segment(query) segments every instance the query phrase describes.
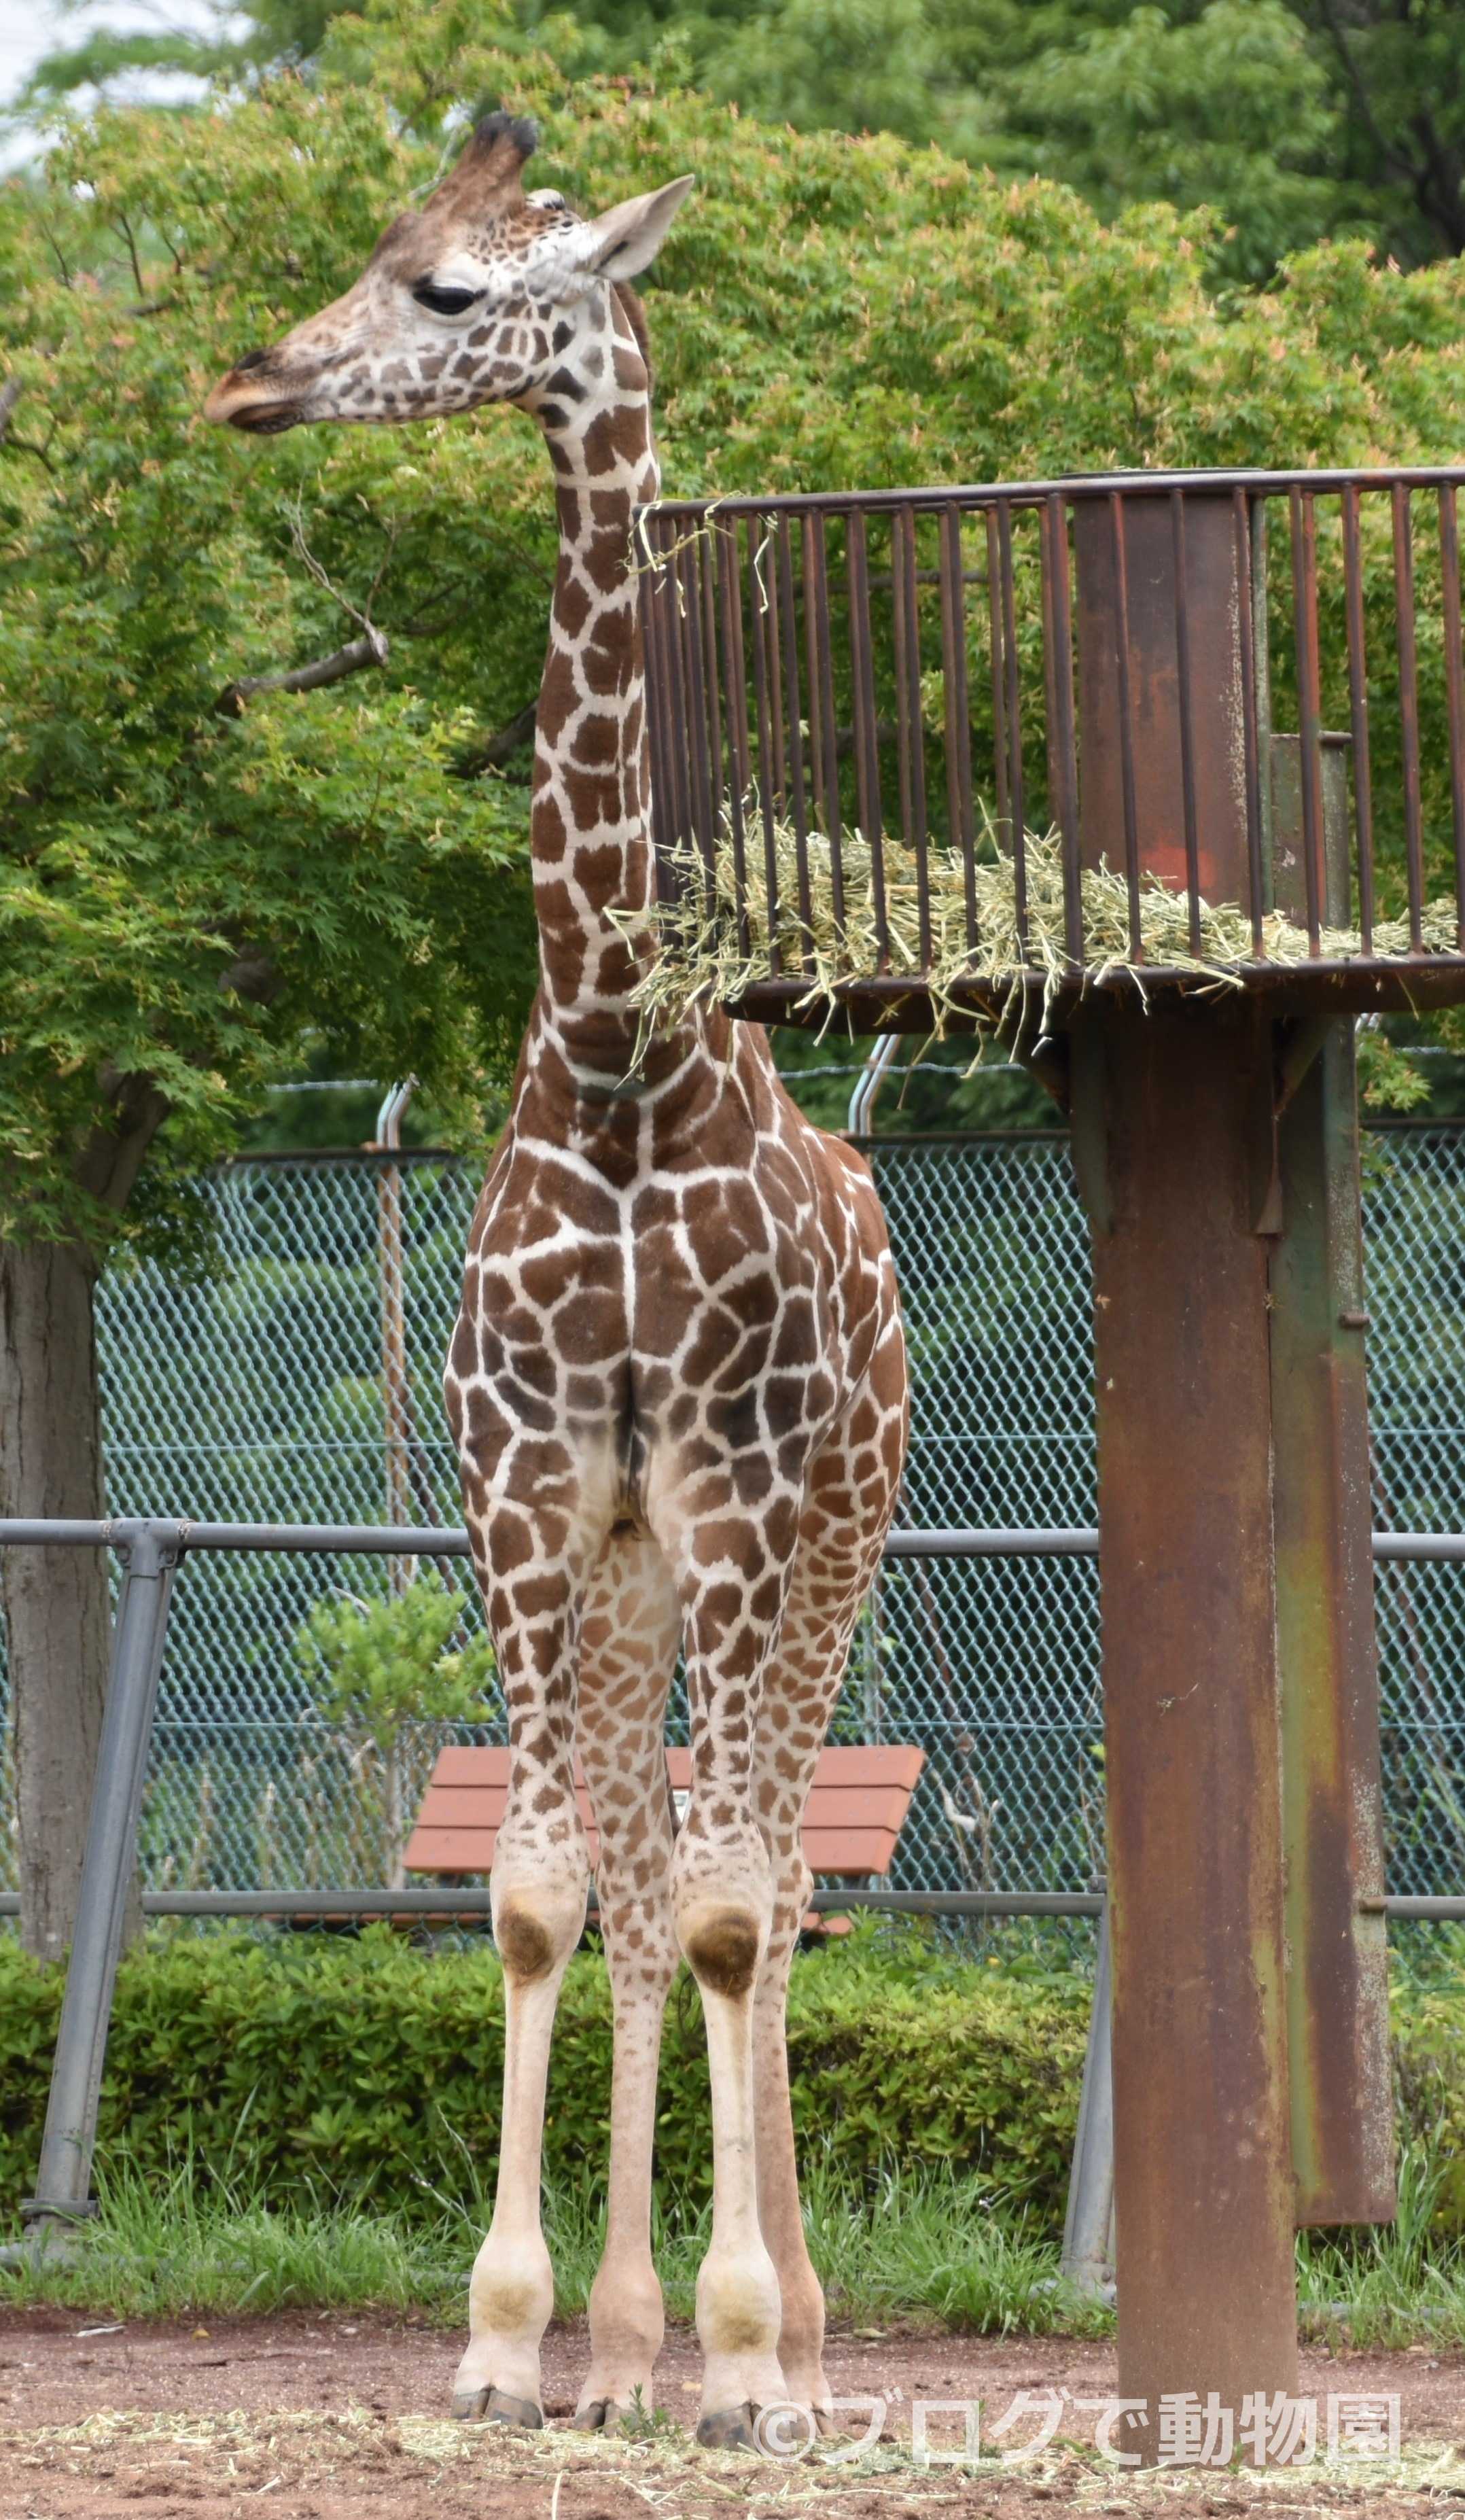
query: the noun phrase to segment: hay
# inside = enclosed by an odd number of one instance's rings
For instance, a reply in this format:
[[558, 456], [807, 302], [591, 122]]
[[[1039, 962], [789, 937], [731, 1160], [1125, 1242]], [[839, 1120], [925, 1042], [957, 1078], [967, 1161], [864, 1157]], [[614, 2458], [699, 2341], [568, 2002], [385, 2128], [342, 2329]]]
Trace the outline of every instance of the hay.
[[[1057, 832], [1025, 839], [1026, 951], [1019, 922], [1015, 867], [988, 826], [983, 854], [971, 871], [978, 943], [968, 946], [966, 862], [957, 850], [932, 847], [927, 855], [930, 954], [922, 956], [916, 856], [889, 840], [882, 851], [888, 958], [882, 966], [871, 849], [856, 830], [841, 834], [844, 930], [836, 920], [831, 844], [817, 831], [807, 836], [810, 924], [802, 921], [796, 839], [791, 824], [776, 824], [777, 918], [771, 923], [762, 825], [748, 813], [744, 852], [747, 879], [739, 902], [732, 836], [726, 819], [715, 853], [712, 903], [703, 857], [689, 844], [675, 852], [680, 897], [644, 912], [612, 914], [623, 932], [644, 942], [649, 919], [654, 952], [635, 994], [646, 1036], [679, 1022], [697, 1006], [736, 1003], [753, 984], [775, 976], [775, 947], [785, 978], [810, 973], [798, 1012], [823, 1005], [834, 1014], [840, 988], [871, 977], [904, 978], [928, 991], [937, 1034], [958, 1013], [969, 1022], [978, 1012], [966, 993], [975, 982], [989, 997], [988, 1025], [999, 1030], [1020, 1016], [1032, 982], [1041, 982], [1043, 1028], [1059, 993], [1127, 975], [1143, 996], [1149, 968], [1197, 974], [1222, 990], [1242, 987], [1256, 956], [1250, 918], [1236, 904], [1199, 905], [1200, 952], [1193, 950], [1186, 898], [1148, 875], [1138, 883], [1142, 965], [1132, 960], [1127, 879], [1104, 864], [1082, 873], [1083, 957], [1078, 975], [1066, 949], [1062, 857]], [[1299, 966], [1310, 959], [1306, 930], [1275, 910], [1262, 921], [1263, 951], [1270, 963]], [[1421, 921], [1426, 952], [1457, 951], [1455, 905], [1441, 899], [1426, 905]], [[1395, 958], [1410, 951], [1406, 918], [1375, 922], [1371, 952]], [[1324, 926], [1318, 949], [1328, 959], [1355, 959], [1364, 951], [1358, 930]]]

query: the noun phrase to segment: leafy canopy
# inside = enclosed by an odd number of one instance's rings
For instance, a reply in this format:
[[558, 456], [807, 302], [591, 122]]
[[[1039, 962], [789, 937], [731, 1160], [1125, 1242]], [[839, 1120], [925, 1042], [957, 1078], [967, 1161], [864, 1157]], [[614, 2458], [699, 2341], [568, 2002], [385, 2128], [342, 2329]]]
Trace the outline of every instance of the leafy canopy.
[[[598, 205], [691, 170], [699, 191], [657, 269], [650, 308], [670, 483], [680, 490], [750, 490], [1042, 475], [1101, 465], [1446, 460], [1461, 455], [1462, 269], [1387, 270], [1358, 240], [1298, 255], [1275, 290], [1217, 298], [1206, 282], [1214, 220], [1146, 202], [1105, 226], [1079, 195], [1046, 180], [1014, 181], [899, 139], [769, 129], [685, 87], [569, 76], [485, 0], [382, 1], [330, 23], [311, 84], [287, 74], [192, 113], [107, 110], [70, 129], [36, 177], [0, 187], [0, 387], [8, 397], [0, 473], [0, 1231], [174, 1237], [183, 1172], [227, 1148], [266, 1086], [316, 1045], [351, 1073], [417, 1073], [465, 1137], [501, 1084], [533, 978], [525, 874], [527, 753], [511, 740], [537, 689], [555, 550], [549, 475], [533, 428], [516, 416], [245, 442], [198, 419], [210, 379], [349, 281], [388, 216], [438, 171], [466, 102], [501, 96], [546, 124], [538, 175]], [[387, 663], [313, 691], [265, 693], [220, 711], [231, 685], [314, 661], [360, 636], [364, 618], [390, 643]], [[128, 1194], [151, 1139], [144, 1196]]]
[[[1283, 257], [1329, 235], [1358, 232], [1409, 264], [1465, 249], [1465, 0], [512, 0], [505, 40], [542, 45], [580, 77], [647, 64], [664, 84], [694, 83], [744, 112], [805, 128], [886, 129], [1020, 177], [1046, 172], [1074, 184], [1106, 215], [1144, 198], [1214, 206], [1221, 223], [1210, 249], [1227, 280], [1262, 281]], [[55, 99], [135, 68], [250, 75], [264, 65], [314, 60], [334, 11], [332, 0], [251, 0], [243, 13], [220, 0], [200, 32], [93, 30], [41, 65], [22, 111], [41, 112]]]

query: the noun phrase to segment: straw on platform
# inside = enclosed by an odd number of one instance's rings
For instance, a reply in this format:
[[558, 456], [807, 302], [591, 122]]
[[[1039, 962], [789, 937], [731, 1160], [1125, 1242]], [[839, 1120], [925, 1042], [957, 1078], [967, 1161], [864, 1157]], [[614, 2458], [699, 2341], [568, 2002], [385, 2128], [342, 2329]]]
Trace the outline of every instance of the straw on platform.
[[[635, 995], [648, 1033], [678, 1020], [696, 1005], [736, 1003], [752, 984], [777, 975], [775, 945], [784, 978], [811, 973], [800, 1007], [837, 1006], [839, 988], [875, 976], [910, 979], [927, 991], [938, 1034], [958, 1010], [968, 1021], [976, 1011], [956, 986], [978, 983], [992, 996], [999, 1023], [1020, 1008], [1027, 983], [1041, 979], [1044, 1022], [1056, 995], [1074, 984], [1075, 966], [1066, 946], [1062, 850], [1056, 831], [1025, 841], [1026, 951], [1019, 920], [1013, 860], [987, 832], [987, 855], [972, 868], [978, 944], [973, 953], [967, 930], [967, 863], [955, 850], [931, 848], [926, 855], [930, 954], [923, 958], [916, 857], [897, 844], [883, 843], [885, 962], [881, 957], [870, 848], [857, 831], [840, 835], [844, 924], [835, 916], [830, 844], [821, 832], [807, 836], [809, 922], [799, 914], [802, 889], [794, 830], [776, 824], [777, 915], [772, 922], [761, 831], [746, 845], [747, 877], [739, 897], [731, 831], [725, 828], [714, 852], [709, 902], [708, 867], [700, 851], [688, 844], [674, 854], [682, 890], [649, 913], [656, 953]], [[1187, 898], [1146, 874], [1139, 880], [1139, 924], [1144, 963], [1132, 961], [1127, 878], [1102, 864], [1082, 874], [1083, 949], [1080, 978], [1085, 987], [1126, 972], [1143, 993], [1147, 966], [1207, 975], [1221, 989], [1243, 986], [1245, 968], [1257, 961], [1250, 915], [1235, 904], [1199, 903], [1200, 953], [1193, 950]], [[1302, 965], [1310, 958], [1307, 931], [1274, 910], [1263, 920], [1263, 951], [1272, 964]], [[1456, 950], [1456, 906], [1441, 899], [1424, 908], [1421, 931], [1426, 951]], [[1318, 950], [1328, 960], [1361, 956], [1363, 940], [1356, 929], [1323, 927]], [[1409, 952], [1408, 921], [1375, 922], [1372, 950], [1377, 957]], [[619, 926], [644, 936], [647, 913], [616, 914]]]

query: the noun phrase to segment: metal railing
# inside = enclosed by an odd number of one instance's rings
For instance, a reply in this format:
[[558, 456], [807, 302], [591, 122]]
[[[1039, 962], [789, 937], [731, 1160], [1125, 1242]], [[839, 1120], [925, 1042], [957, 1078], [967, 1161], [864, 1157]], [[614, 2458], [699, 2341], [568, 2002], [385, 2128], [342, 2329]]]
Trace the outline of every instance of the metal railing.
[[[136, 1865], [143, 1793], [176, 1570], [188, 1551], [467, 1556], [466, 1531], [372, 1526], [207, 1523], [174, 1517], [94, 1521], [0, 1519], [0, 1547], [108, 1547], [124, 1562], [79, 1893], [34, 2194], [22, 2205], [29, 2226], [74, 2223], [88, 2215], [101, 2089], [127, 1899]], [[1106, 1940], [1102, 1934], [1064, 2265], [1082, 2283], [1100, 2283], [1112, 2194]], [[156, 1894], [144, 1900], [145, 1913], [200, 1916], [468, 1915], [488, 1912], [489, 1893], [458, 1889]], [[840, 1887], [816, 1894], [816, 1907], [978, 1917], [1005, 1914], [1101, 1916], [1102, 1894], [880, 1892]], [[974, 1529], [892, 1534], [886, 1545], [891, 1556], [1088, 1554], [1097, 1548], [1097, 1532], [1084, 1528], [1043, 1533]], [[1465, 1563], [1465, 1535], [1375, 1534], [1376, 1555]], [[1368, 1901], [1396, 1916], [1465, 1917], [1464, 1896]]]
[[[1100, 978], [1144, 965], [1147, 983], [1196, 980], [1145, 947], [1143, 894], [1151, 878], [1184, 897], [1190, 954], [1200, 956], [1206, 905], [1235, 904], [1250, 926], [1245, 980], [1333, 1006], [1440, 1004], [1465, 991], [1465, 707], [1456, 469], [1126, 473], [1015, 484], [659, 502], [641, 520], [654, 829], [663, 899], [689, 883], [740, 938], [765, 937], [768, 965], [739, 1003], [760, 1019], [823, 1021], [810, 994], [838, 963], [858, 892], [873, 920], [873, 968], [848, 969], [830, 988], [861, 1027], [930, 1024], [920, 979], [891, 948], [894, 889], [914, 894], [922, 968], [930, 967], [935, 853], [952, 850], [966, 867], [965, 973], [946, 990], [947, 1005], [992, 1008], [972, 869], [998, 843], [1011, 861], [1022, 960], [1038, 970], [1028, 924], [1031, 835], [1055, 830], [1061, 865], [1061, 948], [1076, 980], [1087, 963], [1083, 876], [1103, 862], [1125, 880], [1129, 941]], [[1300, 953], [1278, 957], [1266, 921], [1279, 909], [1300, 932]], [[821, 958], [815, 940], [815, 893], [825, 894], [834, 942]], [[1330, 833], [1347, 821], [1346, 880]], [[1342, 952], [1335, 931], [1354, 925], [1357, 944]]]

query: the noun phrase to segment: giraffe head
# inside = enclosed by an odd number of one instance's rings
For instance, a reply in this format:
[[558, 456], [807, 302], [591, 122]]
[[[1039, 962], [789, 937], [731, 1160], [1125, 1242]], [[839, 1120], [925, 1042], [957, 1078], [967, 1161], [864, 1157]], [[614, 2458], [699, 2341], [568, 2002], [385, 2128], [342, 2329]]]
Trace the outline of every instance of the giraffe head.
[[380, 238], [363, 273], [344, 294], [267, 348], [252, 350], [214, 386], [204, 416], [255, 434], [273, 434], [308, 422], [390, 423], [466, 411], [487, 402], [516, 402], [534, 411], [549, 428], [561, 416], [555, 396], [578, 401], [608, 367], [614, 284], [631, 280], [652, 261], [693, 179], [686, 176], [592, 218], [581, 218], [554, 191], [524, 193], [521, 172], [538, 140], [534, 124], [497, 112], [479, 122], [457, 164], [421, 209], [401, 214]]

